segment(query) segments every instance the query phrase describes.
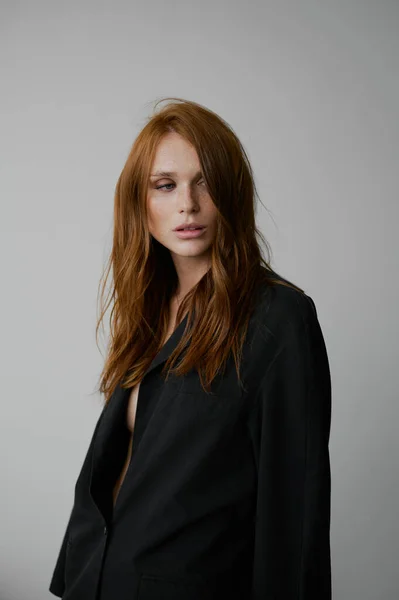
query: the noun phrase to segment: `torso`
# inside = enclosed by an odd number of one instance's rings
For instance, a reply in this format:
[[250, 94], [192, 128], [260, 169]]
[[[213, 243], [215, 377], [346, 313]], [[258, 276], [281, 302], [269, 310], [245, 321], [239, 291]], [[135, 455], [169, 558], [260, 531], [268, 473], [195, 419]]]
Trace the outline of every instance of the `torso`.
[[[127, 455], [122, 471], [117, 480], [113, 490], [113, 504], [114, 506], [129, 465], [131, 457], [134, 428], [134, 426], [137, 408], [137, 403], [140, 384], [140, 383], [133, 387], [129, 397], [126, 414], [127, 416], [127, 426], [131, 433]], [[164, 345], [175, 329], [175, 321], [177, 310], [171, 309], [170, 320], [171, 325], [169, 327], [162, 345]]]
[[136, 415], [138, 394], [140, 385], [139, 383], [133, 387], [129, 397], [127, 408], [127, 426], [131, 433], [129, 443], [127, 455], [122, 471], [117, 480], [113, 490], [113, 501], [114, 507], [121, 486], [125, 477], [127, 471], [131, 456], [133, 437], [135, 417]]

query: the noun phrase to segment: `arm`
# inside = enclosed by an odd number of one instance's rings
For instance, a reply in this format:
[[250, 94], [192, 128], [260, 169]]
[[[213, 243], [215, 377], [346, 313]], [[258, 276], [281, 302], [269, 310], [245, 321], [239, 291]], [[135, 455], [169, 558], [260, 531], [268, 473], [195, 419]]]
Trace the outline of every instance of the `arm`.
[[293, 315], [289, 315], [274, 358], [269, 365], [260, 385], [248, 421], [258, 475], [256, 506], [255, 539], [251, 600], [331, 600], [330, 523], [330, 478], [329, 441], [331, 410], [331, 384], [328, 358], [314, 303], [308, 296], [298, 296]]
[[57, 561], [54, 569], [49, 588], [49, 591], [57, 597], [61, 598], [65, 590], [65, 583], [64, 578], [66, 557], [68, 541], [69, 531], [69, 525], [71, 514], [68, 522], [61, 545], [58, 555]]
[[[56, 596], [62, 598], [65, 591], [65, 566], [67, 553], [70, 523], [73, 515], [73, 506], [72, 508], [58, 555], [49, 587], [49, 591]], [[85, 478], [85, 483], [88, 484], [91, 466], [94, 444], [97, 432], [101, 421], [106, 409], [107, 404], [103, 409], [97, 421], [81, 470], [76, 484], [75, 485], [75, 491], [79, 480]]]

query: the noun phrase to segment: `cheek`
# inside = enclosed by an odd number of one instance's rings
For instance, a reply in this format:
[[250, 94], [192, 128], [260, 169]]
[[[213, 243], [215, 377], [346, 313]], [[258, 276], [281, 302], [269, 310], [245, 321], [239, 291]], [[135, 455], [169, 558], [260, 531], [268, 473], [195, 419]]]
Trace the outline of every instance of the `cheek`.
[[160, 231], [167, 229], [167, 224], [170, 218], [170, 211], [166, 210], [165, 209], [165, 208], [158, 207], [153, 211], [152, 216], [152, 220], [155, 228], [159, 230]]
[[167, 222], [168, 216], [167, 212], [162, 204], [153, 201], [149, 201], [147, 209], [148, 215], [148, 223], [151, 230], [160, 231], [164, 228], [162, 226]]
[[166, 210], [158, 208], [154, 208], [149, 212], [148, 219], [148, 225], [150, 234], [161, 243], [168, 244], [171, 229], [170, 220], [171, 222], [169, 211], [164, 211]]
[[210, 203], [207, 207], [207, 221], [211, 224], [213, 228], [216, 228], [216, 224], [218, 213], [218, 212], [216, 208], [213, 203]]

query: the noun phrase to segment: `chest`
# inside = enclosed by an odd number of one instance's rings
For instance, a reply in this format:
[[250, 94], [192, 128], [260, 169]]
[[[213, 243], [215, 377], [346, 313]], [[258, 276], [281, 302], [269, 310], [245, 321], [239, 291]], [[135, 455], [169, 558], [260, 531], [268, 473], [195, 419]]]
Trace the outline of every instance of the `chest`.
[[141, 382], [133, 387], [129, 395], [127, 403], [126, 414], [126, 426], [133, 435], [137, 410], [139, 391]]

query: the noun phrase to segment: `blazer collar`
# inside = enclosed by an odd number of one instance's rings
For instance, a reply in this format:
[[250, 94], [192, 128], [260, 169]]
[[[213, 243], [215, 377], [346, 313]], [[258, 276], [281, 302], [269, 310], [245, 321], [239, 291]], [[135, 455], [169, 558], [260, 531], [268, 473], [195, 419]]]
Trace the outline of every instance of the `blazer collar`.
[[165, 343], [158, 352], [143, 375], [143, 378], [150, 372], [159, 365], [167, 360], [177, 346], [181, 339], [188, 319], [188, 314], [186, 314], [182, 320]]

